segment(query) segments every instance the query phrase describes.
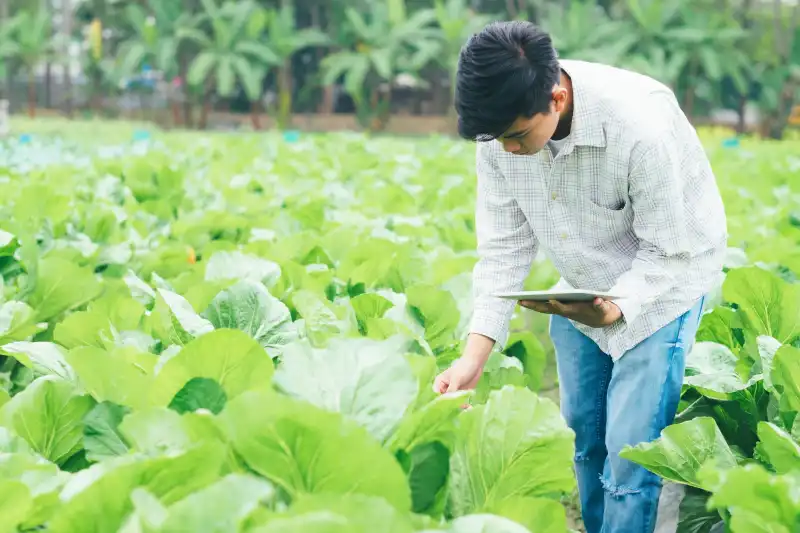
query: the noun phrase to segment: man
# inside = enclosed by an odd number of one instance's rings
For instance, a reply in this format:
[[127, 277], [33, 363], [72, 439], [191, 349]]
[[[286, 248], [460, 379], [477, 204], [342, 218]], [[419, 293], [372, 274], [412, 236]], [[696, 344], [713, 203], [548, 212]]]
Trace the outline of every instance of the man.
[[654, 528], [661, 486], [659, 477], [617, 456], [623, 447], [654, 439], [675, 419], [686, 359], [698, 327], [705, 296], [719, 280], [727, 238], [724, 209], [709, 162], [695, 132], [667, 86], [639, 74], [588, 62], [558, 60], [549, 35], [528, 22], [492, 23], [466, 43], [459, 60], [455, 101], [461, 137], [478, 141], [476, 226], [479, 260], [474, 271], [475, 304], [471, 328], [462, 356], [435, 380], [439, 393], [475, 387], [491, 349], [504, 347], [515, 302], [496, 298], [492, 294], [521, 290], [535, 256], [541, 250], [552, 260], [562, 276], [558, 287], [606, 291], [623, 298], [574, 304], [521, 302], [522, 306], [551, 315], [550, 334], [555, 347], [563, 416], [576, 435], [574, 459], [585, 525], [588, 533], [650, 533]]

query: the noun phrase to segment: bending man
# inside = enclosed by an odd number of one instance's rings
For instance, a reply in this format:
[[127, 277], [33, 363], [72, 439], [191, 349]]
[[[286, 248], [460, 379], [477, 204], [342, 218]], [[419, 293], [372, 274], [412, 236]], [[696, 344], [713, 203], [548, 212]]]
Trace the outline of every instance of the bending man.
[[624, 446], [654, 440], [674, 419], [681, 391], [685, 357], [693, 343], [706, 294], [714, 287], [722, 268], [727, 238], [725, 213], [713, 172], [694, 128], [682, 112], [672, 91], [660, 82], [632, 72], [589, 62], [558, 60], [549, 35], [528, 22], [492, 23], [466, 43], [459, 59], [456, 94], [460, 136], [477, 142], [477, 192], [476, 225], [479, 259], [474, 271], [475, 304], [470, 333], [462, 356], [437, 378], [435, 386], [442, 392], [475, 387], [492, 348], [504, 346], [515, 302], [492, 297], [495, 293], [520, 291], [539, 250], [551, 259], [561, 275], [560, 287], [605, 291], [622, 296], [620, 300], [571, 304], [520, 302], [525, 307], [551, 315], [550, 333], [556, 352], [562, 414], [576, 435], [575, 463], [584, 521], [588, 533], [652, 533], [662, 484], [659, 477], [617, 455]]

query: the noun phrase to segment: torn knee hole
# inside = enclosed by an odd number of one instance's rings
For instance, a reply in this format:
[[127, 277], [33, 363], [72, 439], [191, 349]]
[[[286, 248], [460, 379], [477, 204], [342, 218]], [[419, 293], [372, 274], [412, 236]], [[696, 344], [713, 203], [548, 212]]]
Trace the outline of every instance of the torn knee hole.
[[630, 487], [614, 485], [609, 481], [601, 475], [600, 478], [603, 490], [609, 494], [614, 497], [619, 497], [633, 494], [637, 494], [641, 492], [639, 489], [635, 489]]

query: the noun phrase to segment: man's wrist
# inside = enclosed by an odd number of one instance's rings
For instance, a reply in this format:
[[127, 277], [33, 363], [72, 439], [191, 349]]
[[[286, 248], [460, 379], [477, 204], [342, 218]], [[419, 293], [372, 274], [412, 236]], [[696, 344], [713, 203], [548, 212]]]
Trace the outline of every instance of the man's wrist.
[[478, 333], [469, 333], [462, 355], [463, 358], [468, 359], [482, 367], [485, 365], [490, 355], [495, 344], [495, 340]]

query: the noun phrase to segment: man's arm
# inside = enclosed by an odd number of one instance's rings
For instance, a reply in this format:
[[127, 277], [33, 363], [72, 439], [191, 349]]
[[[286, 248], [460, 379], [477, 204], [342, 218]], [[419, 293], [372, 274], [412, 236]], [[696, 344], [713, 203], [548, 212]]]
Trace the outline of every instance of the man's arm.
[[498, 168], [493, 147], [490, 143], [479, 143], [477, 150], [476, 164], [477, 174], [476, 233], [479, 259], [473, 271], [473, 287], [474, 301], [473, 314], [469, 330], [471, 335], [465, 348], [465, 355], [476, 357], [482, 364], [488, 357], [495, 343], [502, 347], [507, 342], [510, 317], [516, 304], [512, 301], [491, 297], [492, 293], [521, 290], [538, 248], [538, 242], [525, 216], [510, 191], [510, 187]]

